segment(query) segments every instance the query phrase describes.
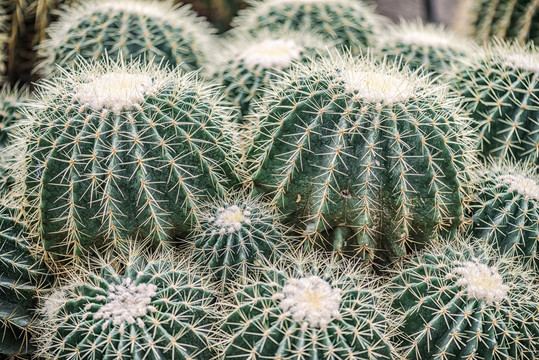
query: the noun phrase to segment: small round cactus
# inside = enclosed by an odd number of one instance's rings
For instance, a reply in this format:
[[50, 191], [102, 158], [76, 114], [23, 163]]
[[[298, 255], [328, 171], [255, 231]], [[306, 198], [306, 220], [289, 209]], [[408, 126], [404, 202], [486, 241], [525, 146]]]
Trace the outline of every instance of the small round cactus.
[[345, 262], [329, 261], [310, 256], [303, 258], [284, 259], [290, 262], [290, 266], [283, 265], [282, 261], [274, 266], [266, 265], [260, 268], [259, 275], [235, 293], [235, 302], [222, 328], [229, 337], [223, 359], [325, 359], [329, 360], [346, 359], [360, 359], [387, 360], [394, 359], [394, 350], [389, 340], [394, 325], [379, 293], [363, 271]]
[[309, 31], [314, 31], [331, 41], [355, 53], [365, 50], [375, 44], [380, 21], [372, 9], [361, 0], [249, 0], [251, 7], [239, 12], [239, 16], [232, 22], [236, 27], [255, 34], [264, 28], [273, 31], [284, 28], [290, 30]]
[[52, 294], [44, 299], [40, 310], [42, 315], [39, 354], [46, 358], [79, 360], [134, 359], [160, 360], [165, 359], [210, 359], [215, 355], [214, 328], [215, 314], [213, 308], [215, 298], [205, 279], [197, 276], [184, 260], [179, 260], [173, 255], [156, 254], [149, 256], [131, 249], [128, 254], [112, 260], [107, 256], [99, 262], [98, 271], [81, 269], [82, 274], [75, 274]]
[[27, 150], [22, 159], [17, 180], [24, 184], [24, 205], [27, 209], [26, 220], [43, 241], [45, 249], [59, 261], [73, 261], [91, 247], [110, 246], [117, 239], [134, 238], [150, 240], [155, 247], [166, 246], [173, 237], [189, 234], [195, 225], [198, 205], [207, 197], [224, 195], [238, 181], [234, 168], [236, 161], [234, 138], [235, 131], [231, 121], [232, 109], [222, 102], [218, 87], [198, 80], [195, 73], [185, 74], [178, 70], [169, 72], [152, 64], [110, 62], [86, 64], [79, 70], [65, 70], [62, 76], [39, 84], [37, 88], [37, 100], [30, 105], [29, 123], [26, 127], [28, 134], [24, 134]]
[[533, 267], [539, 271], [539, 178], [534, 171], [502, 162], [484, 169], [479, 174], [479, 178], [475, 200], [472, 204], [473, 214], [473, 233], [475, 237], [486, 240], [495, 249], [502, 254], [508, 254], [517, 258], [522, 261], [526, 267]]
[[420, 76], [405, 69], [400, 72], [394, 64], [373, 62], [370, 58], [331, 56], [306, 65], [301, 65], [284, 77], [265, 100], [258, 114], [251, 121], [251, 144], [247, 152], [252, 181], [256, 189], [271, 196], [272, 202], [294, 223], [303, 222], [307, 242], [328, 237], [335, 250], [344, 251], [356, 250], [362, 258], [393, 260], [432, 241], [441, 232], [455, 234], [464, 217], [463, 205], [467, 197], [468, 167], [473, 163], [470, 136], [456, 98], [451, 97], [441, 85], [436, 85], [426, 76]]
[[219, 83], [223, 86], [227, 99], [240, 107], [242, 116], [247, 115], [254, 106], [252, 104], [261, 98], [270, 87], [270, 81], [275, 80], [281, 71], [285, 71], [292, 67], [295, 61], [306, 61], [309, 57], [317, 55], [317, 50], [322, 50], [332, 46], [309, 32], [293, 32], [289, 31], [273, 32], [262, 30], [253, 35], [241, 32], [232, 39], [228, 40], [226, 46], [229, 50], [222, 63], [218, 65], [217, 76]]
[[38, 68], [42, 75], [48, 76], [56, 72], [58, 67], [72, 66], [81, 58], [89, 61], [102, 59], [107, 53], [111, 58], [122, 57], [127, 60], [136, 59], [148, 61], [152, 60], [172, 69], [179, 65], [186, 71], [196, 70], [203, 66], [211, 48], [213, 30], [202, 18], [198, 18], [195, 13], [185, 6], [179, 8], [173, 5], [172, 1], [145, 0], [90, 0], [63, 9], [60, 19], [49, 28], [48, 33], [50, 39], [43, 41], [39, 48], [39, 56], [43, 59]]
[[456, 21], [456, 28], [465, 35], [471, 36], [482, 42], [487, 42], [494, 37], [498, 38], [513, 39], [523, 44], [527, 42], [532, 41], [539, 44], [539, 2], [536, 0], [499, 0], [495, 1], [489, 0], [462, 0], [460, 4], [459, 8], [455, 17]]
[[475, 127], [480, 137], [479, 146], [481, 155], [486, 158], [491, 157], [496, 157], [512, 161], [520, 160], [527, 161], [532, 165], [539, 165], [539, 98], [537, 94], [539, 90], [539, 49], [532, 44], [525, 47], [501, 42], [497, 42], [490, 45], [475, 55], [473, 59], [454, 68], [455, 75], [452, 83], [459, 94], [464, 97], [464, 103], [475, 122]]
[[535, 359], [539, 351], [539, 288], [533, 284], [533, 275], [516, 266], [510, 259], [499, 256], [482, 241], [471, 239], [460, 239], [455, 242], [437, 245], [416, 258], [406, 261], [401, 270], [397, 270], [396, 275], [389, 286], [394, 308], [402, 322], [396, 341], [401, 341], [406, 359], [413, 360], [442, 359], [452, 360], [463, 359]]
[[227, 197], [227, 200], [209, 203], [205, 206], [200, 215], [200, 228], [194, 236], [194, 256], [197, 262], [209, 267], [214, 277], [220, 279], [225, 286], [229, 282], [246, 277], [253, 266], [259, 264], [265, 260], [274, 261], [280, 257], [284, 251], [290, 247], [291, 238], [285, 234], [286, 230], [280, 223], [274, 210], [267, 204], [258, 199], [254, 199], [248, 196], [237, 195]]
[[15, 356], [29, 355], [36, 349], [33, 340], [33, 336], [37, 330], [36, 325], [37, 317], [34, 311], [38, 298], [50, 286], [51, 276], [47, 275], [48, 271], [42, 263], [37, 247], [27, 235], [25, 226], [17, 219], [15, 211], [2, 205], [0, 209], [0, 336], [0, 355]]
[[466, 38], [457, 35], [439, 25], [431, 24], [424, 24], [419, 21], [410, 22], [402, 21], [401, 24], [391, 26], [388, 34], [383, 37], [380, 43], [379, 50], [381, 54], [392, 60], [402, 59], [402, 65], [415, 70], [421, 67], [433, 74], [438, 75], [442, 74], [449, 69], [451, 64], [458, 59], [466, 57], [474, 48], [474, 44]]

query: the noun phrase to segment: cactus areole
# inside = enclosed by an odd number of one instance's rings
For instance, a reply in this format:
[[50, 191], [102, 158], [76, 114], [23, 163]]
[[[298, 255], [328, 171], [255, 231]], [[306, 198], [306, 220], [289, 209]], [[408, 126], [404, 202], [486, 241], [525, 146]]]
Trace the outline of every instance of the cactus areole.
[[334, 58], [303, 66], [283, 81], [280, 87], [266, 100], [260, 117], [252, 121], [254, 130], [253, 143], [248, 155], [253, 161], [253, 182], [257, 188], [271, 195], [275, 204], [293, 221], [303, 220], [307, 237], [328, 234], [335, 250], [350, 250], [352, 246], [364, 257], [378, 257], [393, 259], [404, 254], [409, 250], [427, 243], [444, 230], [454, 234], [462, 220], [466, 175], [464, 166], [469, 152], [468, 136], [454, 101], [438, 87], [412, 73], [399, 71], [389, 64], [374, 65], [365, 59]]
[[159, 247], [178, 234], [186, 234], [197, 223], [196, 214], [199, 201], [208, 196], [222, 195], [234, 180], [231, 130], [228, 126], [229, 109], [221, 103], [216, 89], [196, 79], [195, 75], [184, 75], [178, 71], [167, 73], [152, 66], [110, 64], [103, 65], [87, 65], [84, 70], [58, 78], [41, 86], [39, 98], [32, 110], [33, 117], [27, 142], [29, 162], [26, 178], [26, 197], [30, 205], [29, 222], [34, 230], [42, 236], [45, 248], [54, 255], [76, 255], [92, 246], [107, 245], [120, 238], [140, 238], [149, 240]]

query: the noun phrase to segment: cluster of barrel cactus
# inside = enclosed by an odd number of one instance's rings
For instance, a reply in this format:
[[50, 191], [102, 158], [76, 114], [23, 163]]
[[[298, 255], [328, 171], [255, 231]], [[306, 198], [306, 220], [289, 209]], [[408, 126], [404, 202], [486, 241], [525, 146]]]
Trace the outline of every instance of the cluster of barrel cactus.
[[[498, 8], [477, 0], [466, 12], [478, 30], [475, 40], [436, 24], [408, 21], [392, 25], [361, 0], [252, 0], [233, 22], [234, 28], [222, 36], [186, 5], [169, 0], [131, 0], [51, 1], [36, 0], [1, 7], [8, 22], [2, 27], [7, 51], [0, 59], [8, 68], [0, 96], [0, 358], [51, 360], [187, 359], [370, 360], [539, 360], [539, 49], [534, 43], [537, 2], [496, 1]], [[10, 71], [13, 60], [31, 66], [36, 81], [30, 85]], [[24, 63], [19, 45], [31, 33], [36, 59]], [[31, 31], [17, 25], [36, 18]], [[486, 22], [496, 19], [485, 36]]]

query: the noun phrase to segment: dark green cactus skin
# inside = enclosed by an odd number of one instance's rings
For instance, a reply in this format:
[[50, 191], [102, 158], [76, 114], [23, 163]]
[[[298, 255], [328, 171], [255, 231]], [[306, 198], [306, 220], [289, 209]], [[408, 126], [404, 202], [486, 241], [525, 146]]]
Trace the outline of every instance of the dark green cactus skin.
[[498, 251], [502, 254], [508, 253], [522, 261], [526, 267], [533, 267], [539, 270], [539, 199], [521, 193], [499, 178], [505, 176], [522, 176], [528, 178], [539, 187], [533, 178], [508, 166], [506, 169], [497, 169], [483, 172], [477, 185], [475, 200], [472, 204], [473, 214], [473, 233], [475, 237], [485, 240]]
[[328, 72], [320, 71], [288, 79], [280, 91], [268, 99], [266, 111], [260, 121], [260, 130], [255, 132], [254, 143], [247, 155], [250, 159], [256, 159], [252, 179], [256, 188], [273, 196], [272, 202], [293, 222], [303, 221], [306, 227], [305, 234], [314, 236], [331, 230], [330, 236], [334, 249], [341, 251], [353, 249], [365, 258], [395, 259], [414, 249], [429, 243], [440, 233], [446, 231], [453, 237], [463, 219], [463, 205], [466, 195], [463, 185], [467, 175], [465, 168], [469, 151], [466, 136], [461, 131], [458, 116], [453, 107], [438, 107], [436, 95], [419, 96], [391, 105], [378, 105], [356, 97], [344, 89], [338, 68]]
[[[215, 356], [209, 334], [216, 315], [211, 312], [210, 306], [215, 300], [213, 292], [201, 286], [199, 278], [183, 269], [176, 263], [162, 260], [148, 261], [139, 258], [126, 265], [124, 273], [119, 273], [110, 266], [103, 267], [100, 275], [91, 274], [86, 282], [65, 291], [65, 300], [58, 309], [53, 318], [45, 318], [45, 321], [56, 322], [45, 326], [56, 329], [49, 339], [46, 354], [52, 358], [86, 360], [145, 359], [151, 360], [174, 359], [186, 360], [191, 359], [207, 360]], [[148, 309], [146, 314], [135, 318], [133, 324], [125, 320], [119, 324], [114, 324], [113, 317], [107, 319], [96, 315], [108, 304], [111, 285], [122, 286], [128, 278], [136, 287], [144, 284], [157, 287], [149, 305], [154, 307], [155, 311]]]
[[315, 0], [308, 2], [261, 0], [250, 0], [251, 9], [240, 11], [237, 19], [233, 21], [235, 26], [254, 33], [262, 29], [273, 31], [283, 28], [293, 30], [307, 29], [318, 33], [329, 40], [335, 41], [337, 46], [341, 46], [355, 53], [362, 51], [375, 44], [378, 25], [378, 20], [373, 10], [359, 0], [340, 0], [328, 2], [324, 0]]
[[487, 42], [494, 37], [504, 39], [514, 39], [523, 44], [527, 42], [532, 41], [539, 44], [539, 2], [536, 0], [468, 0], [463, 2], [461, 12], [457, 18], [460, 18], [460, 25], [457, 21], [458, 26], [468, 35], [472, 36], [481, 42]]
[[458, 244], [448, 245], [408, 261], [401, 273], [396, 276], [389, 285], [394, 294], [393, 307], [404, 321], [398, 332], [395, 341], [402, 341], [402, 346], [406, 350], [405, 359], [412, 360], [441, 359], [448, 360], [483, 359], [535, 359], [539, 350], [539, 304], [537, 298], [537, 287], [529, 287], [532, 279], [522, 277], [518, 270], [514, 271], [502, 263], [498, 263], [498, 273], [502, 276], [504, 285], [509, 285], [510, 289], [507, 298], [501, 301], [490, 302], [473, 297], [469, 297], [466, 288], [456, 284], [456, 279], [446, 276], [454, 271], [455, 262], [468, 262], [478, 258], [481, 263], [493, 266], [497, 258], [487, 257], [480, 249], [481, 245], [470, 246], [474, 239], [467, 239]]
[[37, 303], [37, 296], [50, 283], [50, 276], [46, 275], [47, 270], [33, 252], [33, 244], [25, 238], [25, 228], [19, 221], [14, 218], [8, 209], [2, 207], [0, 211], [0, 332], [1, 336], [0, 347], [0, 354], [8, 356], [19, 356], [31, 354], [36, 348], [32, 341], [37, 318], [33, 310]]
[[229, 111], [220, 102], [216, 87], [201, 83], [190, 75], [175, 74], [156, 92], [148, 95], [140, 106], [119, 112], [96, 110], [74, 99], [72, 84], [54, 94], [42, 89], [41, 95], [46, 100], [34, 109], [37, 120], [32, 126], [27, 150], [30, 158], [26, 181], [28, 203], [40, 206], [29, 206], [29, 221], [40, 235], [47, 251], [59, 260], [72, 261], [91, 247], [106, 245], [117, 239], [138, 238], [150, 240], [155, 247], [164, 245], [176, 235], [189, 233], [197, 223], [196, 212], [199, 202], [207, 197], [220, 196], [239, 181], [233, 168], [235, 162], [231, 132], [228, 126]]
[[[323, 268], [311, 269], [298, 267], [292, 275], [280, 270], [264, 268], [262, 276], [256, 283], [246, 286], [236, 293], [235, 305], [236, 309], [228, 315], [223, 326], [224, 331], [231, 337], [224, 354], [224, 359], [285, 359], [289, 360], [312, 359], [363, 359], [370, 358], [380, 360], [393, 359], [392, 345], [388, 342], [387, 333], [389, 324], [385, 314], [381, 312], [378, 297], [371, 289], [364, 287], [358, 277], [342, 275], [336, 277], [337, 271], [332, 273]], [[274, 297], [281, 292], [289, 279], [307, 277], [311, 275], [318, 276], [333, 286], [341, 289], [342, 300], [339, 307], [340, 319], [334, 319], [324, 327], [314, 327], [302, 322], [296, 321], [279, 306], [280, 301]]]
[[479, 147], [480, 153], [484, 158], [494, 157], [512, 161], [528, 161], [531, 166], [539, 165], [539, 98], [537, 94], [539, 90], [539, 80], [537, 71], [529, 70], [508, 64], [503, 60], [503, 56], [494, 53], [475, 61], [469, 65], [458, 69], [457, 77], [453, 82], [459, 94], [464, 97], [465, 107], [470, 111], [470, 115], [475, 121], [475, 126], [480, 137]]
[[[145, 14], [125, 10], [109, 9], [102, 5], [108, 2], [93, 2], [80, 6], [76, 12], [67, 9], [59, 21], [49, 32], [51, 39], [44, 41], [40, 47], [40, 56], [45, 59], [38, 67], [45, 76], [57, 71], [57, 67], [74, 66], [79, 56], [88, 61], [103, 59], [106, 54], [115, 60], [120, 55], [127, 60], [153, 60], [171, 69], [179, 65], [186, 71], [196, 70], [202, 67], [206, 60], [205, 46], [210, 42], [213, 31], [192, 11], [186, 8], [176, 9], [170, 4], [170, 15], [175, 17], [174, 22], [152, 15], [150, 10]], [[127, 8], [132, 3], [141, 7], [145, 3], [141, 1], [124, 1], [119, 2]], [[108, 3], [116, 3], [113, 0]]]

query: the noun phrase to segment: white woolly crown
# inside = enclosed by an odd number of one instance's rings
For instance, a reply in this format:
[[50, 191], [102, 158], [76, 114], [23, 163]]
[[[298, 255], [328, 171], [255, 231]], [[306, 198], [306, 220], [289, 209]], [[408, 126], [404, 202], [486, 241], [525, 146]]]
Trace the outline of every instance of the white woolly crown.
[[530, 197], [536, 200], [539, 200], [539, 187], [536, 181], [520, 174], [507, 174], [505, 175], [501, 175], [497, 177], [497, 181], [501, 181], [509, 186], [509, 191], [516, 191], [524, 196]]
[[352, 69], [345, 69], [342, 74], [342, 79], [348, 92], [355, 94], [366, 101], [376, 103], [392, 103], [403, 102], [414, 96], [414, 87], [406, 78], [393, 75], [387, 75], [383, 73], [371, 72], [359, 72]]
[[539, 54], [535, 53], [536, 54], [529, 53], [525, 54], [514, 53], [503, 55], [504, 63], [510, 66], [539, 73]]
[[219, 208], [216, 213], [216, 216], [209, 219], [218, 230], [214, 229], [212, 231], [212, 236], [218, 233], [222, 235], [228, 233], [232, 233], [241, 230], [244, 224], [249, 225], [251, 224], [251, 220], [249, 217], [251, 214], [251, 210], [249, 206], [247, 206], [243, 209], [236, 205], [230, 205], [232, 206], [223, 207]]
[[387, 41], [390, 42], [394, 39], [399, 41], [405, 44], [429, 47], [458, 49], [464, 51], [471, 51], [470, 47], [473, 47], [473, 43], [468, 39], [457, 35], [441, 26], [433, 24], [424, 24], [420, 21], [403, 21], [402, 23], [391, 28], [391, 34], [387, 36]]
[[262, 66], [266, 68], [285, 68], [291, 65], [294, 60], [299, 60], [302, 52], [304, 48], [291, 39], [266, 39], [247, 48], [244, 52], [240, 54], [239, 58], [242, 59], [249, 68], [253, 68], [257, 66]]

